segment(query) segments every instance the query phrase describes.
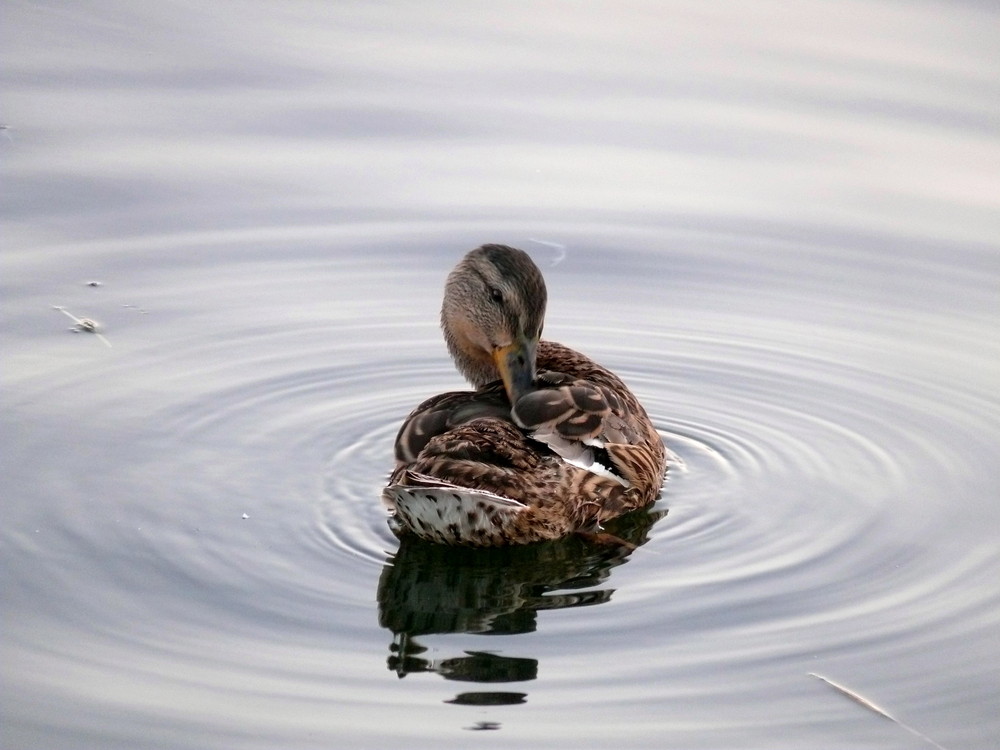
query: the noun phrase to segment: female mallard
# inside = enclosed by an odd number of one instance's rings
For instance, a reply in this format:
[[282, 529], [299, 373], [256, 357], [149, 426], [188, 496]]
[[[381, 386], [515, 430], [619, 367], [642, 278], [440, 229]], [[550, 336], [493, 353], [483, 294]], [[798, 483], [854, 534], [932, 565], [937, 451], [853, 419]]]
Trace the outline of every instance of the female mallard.
[[457, 368], [478, 390], [446, 393], [428, 399], [412, 412], [399, 430], [395, 444], [396, 467], [383, 494], [395, 533], [411, 532], [433, 542], [475, 546], [492, 546], [539, 541], [599, 527], [602, 522], [653, 502], [660, 489], [666, 469], [664, 445], [639, 401], [618, 377], [579, 352], [541, 338], [547, 291], [540, 271], [525, 252], [501, 245], [485, 245], [468, 253], [447, 278], [441, 316], [444, 337]]

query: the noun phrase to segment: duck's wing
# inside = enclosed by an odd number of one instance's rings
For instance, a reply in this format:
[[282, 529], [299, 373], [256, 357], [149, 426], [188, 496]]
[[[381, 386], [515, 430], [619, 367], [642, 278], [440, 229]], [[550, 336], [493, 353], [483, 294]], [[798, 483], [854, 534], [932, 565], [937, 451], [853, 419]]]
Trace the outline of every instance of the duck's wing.
[[412, 464], [430, 440], [472, 420], [488, 417], [510, 420], [510, 406], [501, 384], [495, 383], [475, 391], [449, 392], [435, 396], [423, 402], [409, 415], [400, 428], [395, 441], [395, 455], [398, 466]]
[[531, 438], [547, 445], [565, 460], [591, 472], [616, 479], [627, 487], [632, 485], [630, 479], [610, 465], [611, 454], [604, 455], [610, 445], [628, 446], [637, 441], [637, 437], [622, 417], [619, 400], [613, 392], [596, 384], [557, 373], [545, 372], [536, 380], [536, 389], [522, 396], [514, 405], [511, 412], [515, 423], [527, 431]]
[[554, 433], [566, 439], [587, 443], [591, 442], [633, 444], [640, 441], [640, 432], [627, 421], [627, 411], [614, 388], [585, 379], [575, 378], [564, 373], [542, 370], [536, 379], [535, 389], [522, 396], [513, 406], [511, 414], [517, 424], [533, 432]]
[[535, 439], [545, 443], [566, 460], [602, 476], [606, 473], [638, 493], [641, 502], [650, 502], [660, 489], [665, 471], [665, 451], [662, 441], [636, 397], [618, 377], [580, 353], [553, 342], [542, 341], [540, 347], [539, 365], [548, 369], [539, 372], [533, 389], [517, 400], [511, 411], [514, 421]]

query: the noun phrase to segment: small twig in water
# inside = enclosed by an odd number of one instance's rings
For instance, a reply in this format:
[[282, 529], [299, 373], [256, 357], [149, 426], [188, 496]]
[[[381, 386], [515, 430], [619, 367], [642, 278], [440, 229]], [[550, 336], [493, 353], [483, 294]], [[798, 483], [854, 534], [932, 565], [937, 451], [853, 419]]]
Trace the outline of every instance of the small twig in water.
[[554, 267], [563, 261], [566, 257], [567, 253], [566, 246], [560, 243], [535, 238], [531, 237], [529, 241], [545, 246], [555, 251], [556, 253], [555, 257], [551, 260], [550, 265]]
[[830, 679], [816, 673], [811, 672], [807, 674], [825, 683], [845, 696], [871, 711], [891, 721], [905, 730], [928, 743], [939, 750], [947, 749], [917, 730], [894, 717], [886, 710], [854, 691]]
[[94, 333], [108, 348], [113, 348], [110, 342], [100, 331], [101, 327], [99, 323], [89, 318], [79, 318], [68, 311], [65, 307], [59, 306], [54, 306], [53, 309], [61, 312], [75, 322], [75, 326], [70, 330], [77, 332]]

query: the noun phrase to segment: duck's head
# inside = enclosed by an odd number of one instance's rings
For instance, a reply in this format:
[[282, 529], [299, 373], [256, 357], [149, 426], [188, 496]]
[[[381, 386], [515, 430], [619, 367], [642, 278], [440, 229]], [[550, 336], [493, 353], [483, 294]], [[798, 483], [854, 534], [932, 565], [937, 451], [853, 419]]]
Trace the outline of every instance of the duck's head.
[[476, 388], [500, 378], [512, 403], [530, 387], [535, 375], [536, 348], [542, 331], [547, 295], [541, 272], [527, 254], [520, 250], [500, 245], [485, 245], [468, 253], [447, 277], [441, 315], [444, 336], [457, 368]]

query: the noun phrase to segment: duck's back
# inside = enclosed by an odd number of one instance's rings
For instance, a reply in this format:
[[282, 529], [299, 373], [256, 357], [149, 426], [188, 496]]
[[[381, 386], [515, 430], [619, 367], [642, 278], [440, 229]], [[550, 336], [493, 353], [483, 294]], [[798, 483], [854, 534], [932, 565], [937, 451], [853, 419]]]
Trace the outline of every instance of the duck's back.
[[584, 530], [653, 501], [659, 492], [665, 470], [664, 446], [639, 401], [616, 375], [583, 355], [556, 342], [539, 341], [537, 387], [512, 408], [500, 382], [473, 391], [446, 393], [424, 401], [405, 421], [396, 440], [397, 467], [383, 496], [394, 512], [396, 528], [438, 542], [487, 546], [555, 538], [577, 530]]

